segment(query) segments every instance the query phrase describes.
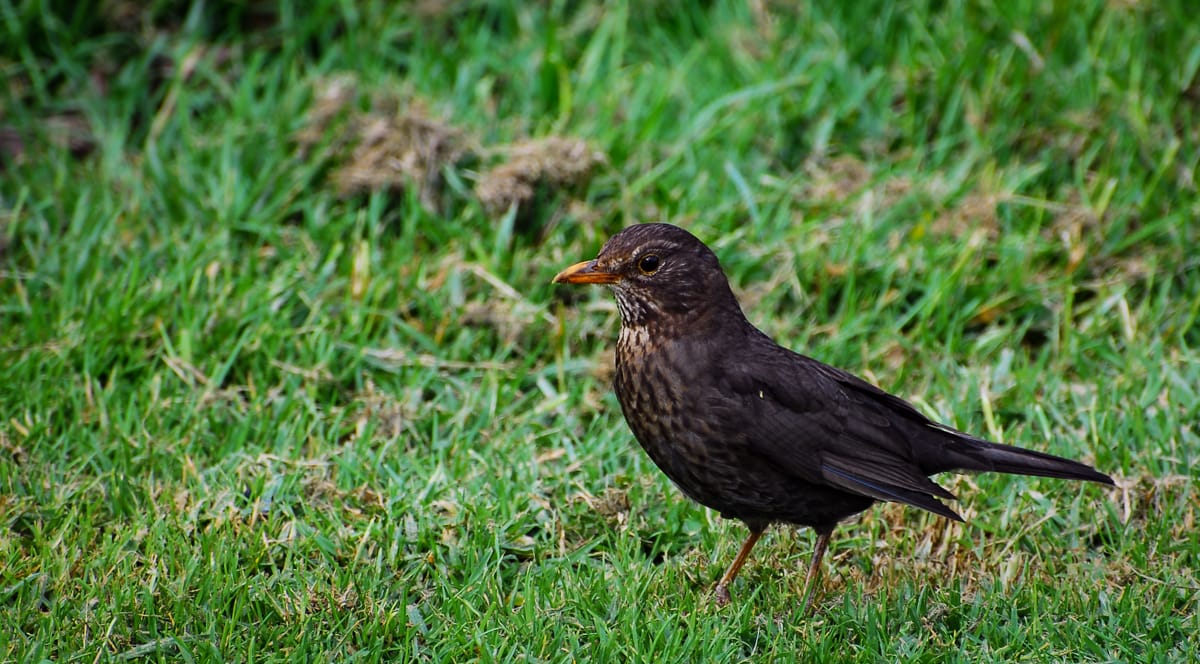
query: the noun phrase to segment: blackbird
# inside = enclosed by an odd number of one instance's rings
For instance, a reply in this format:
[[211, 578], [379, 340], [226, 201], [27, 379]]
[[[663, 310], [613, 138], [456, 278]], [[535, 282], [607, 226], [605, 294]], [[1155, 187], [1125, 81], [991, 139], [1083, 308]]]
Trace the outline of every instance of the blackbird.
[[616, 356], [615, 392], [629, 427], [651, 460], [690, 498], [748, 526], [749, 536], [714, 590], [718, 604], [729, 602], [729, 588], [763, 531], [774, 522], [813, 527], [818, 537], [805, 582], [803, 613], [809, 610], [823, 554], [836, 524], [881, 500], [909, 504], [960, 522], [962, 518], [940, 500], [955, 497], [927, 476], [950, 470], [987, 471], [1113, 483], [1110, 477], [1086, 465], [1052, 455], [991, 442], [928, 419], [911, 404], [847, 372], [780, 346], [746, 320], [715, 254], [691, 233], [672, 225], [655, 223], [630, 226], [607, 240], [596, 259], [572, 265], [555, 276], [554, 283], [608, 285], [615, 295], [621, 320]]

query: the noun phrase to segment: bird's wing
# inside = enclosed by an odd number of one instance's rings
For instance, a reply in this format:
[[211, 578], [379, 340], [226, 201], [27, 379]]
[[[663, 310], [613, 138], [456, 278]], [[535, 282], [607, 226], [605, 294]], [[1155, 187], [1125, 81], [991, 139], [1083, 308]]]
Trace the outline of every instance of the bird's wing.
[[751, 451], [768, 459], [774, 466], [805, 480], [880, 500], [907, 503], [956, 520], [962, 519], [937, 498], [954, 499], [952, 494], [929, 479], [916, 460], [914, 444], [928, 445], [930, 441], [916, 441], [914, 437], [946, 435], [906, 402], [846, 372], [771, 344], [771, 348], [757, 347], [754, 352], [739, 355], [742, 361], [726, 370], [729, 386], [755, 414], [745, 435]]

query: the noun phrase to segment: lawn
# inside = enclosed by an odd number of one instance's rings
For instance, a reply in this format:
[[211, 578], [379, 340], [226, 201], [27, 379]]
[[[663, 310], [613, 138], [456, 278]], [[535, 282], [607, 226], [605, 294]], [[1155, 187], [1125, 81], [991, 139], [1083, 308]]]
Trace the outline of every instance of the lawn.
[[[1195, 487], [1200, 451], [1200, 23], [1186, 0], [962, 0], [855, 3], [464, 1], [268, 3], [0, 2], [0, 641], [1, 661], [1193, 661], [1200, 648], [1200, 495]], [[897, 505], [879, 505], [837, 529], [812, 615], [799, 611], [813, 533], [778, 527], [764, 536], [722, 608], [711, 591], [746, 529], [684, 499], [634, 442], [609, 386], [619, 317], [610, 293], [549, 283], [563, 266], [593, 257], [611, 233], [645, 220], [684, 225], [715, 249], [749, 318], [783, 344], [864, 376], [941, 420], [992, 439], [1083, 460], [1114, 476], [1117, 488], [1001, 475], [942, 475], [965, 525]]]

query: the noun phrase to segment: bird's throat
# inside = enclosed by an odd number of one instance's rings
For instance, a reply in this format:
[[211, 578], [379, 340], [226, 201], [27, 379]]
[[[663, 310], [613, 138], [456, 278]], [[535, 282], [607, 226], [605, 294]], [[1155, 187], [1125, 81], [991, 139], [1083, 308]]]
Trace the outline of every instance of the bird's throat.
[[643, 354], [651, 349], [656, 343], [655, 336], [648, 325], [629, 326], [623, 324], [620, 329], [618, 340], [618, 348], [628, 352]]

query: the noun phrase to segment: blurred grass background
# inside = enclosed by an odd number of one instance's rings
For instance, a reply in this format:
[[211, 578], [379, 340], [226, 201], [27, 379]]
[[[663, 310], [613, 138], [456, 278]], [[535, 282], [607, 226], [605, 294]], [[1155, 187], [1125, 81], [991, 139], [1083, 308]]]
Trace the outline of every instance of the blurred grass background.
[[[1200, 154], [1200, 23], [1184, 0], [810, 2], [345, 2], [0, 2], [0, 607], [0, 660], [498, 661], [1189, 661], [1200, 646], [1196, 472], [1200, 374], [1200, 205], [1195, 180]], [[618, 318], [607, 292], [553, 288], [548, 280], [565, 265], [594, 256], [608, 234], [639, 220], [684, 225], [716, 249], [750, 318], [784, 344], [865, 376], [947, 422], [992, 438], [1091, 462], [1118, 478], [1117, 490], [1029, 478], [945, 476], [966, 526], [888, 504], [838, 529], [814, 615], [797, 613], [811, 534], [778, 527], [759, 546], [723, 610], [709, 593], [745, 531], [684, 500], [635, 445], [607, 385]]]

